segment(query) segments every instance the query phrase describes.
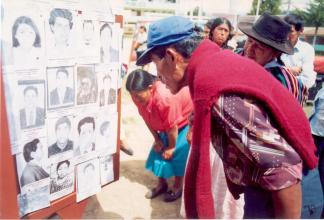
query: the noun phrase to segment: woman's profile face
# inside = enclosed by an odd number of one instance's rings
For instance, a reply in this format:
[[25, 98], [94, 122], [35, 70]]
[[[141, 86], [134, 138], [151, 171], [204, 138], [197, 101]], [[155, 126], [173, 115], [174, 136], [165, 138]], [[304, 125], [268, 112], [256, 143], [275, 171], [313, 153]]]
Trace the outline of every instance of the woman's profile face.
[[223, 23], [224, 24], [221, 24], [214, 29], [212, 35], [212, 40], [217, 44], [220, 46], [224, 46], [223, 45], [227, 40], [229, 36], [230, 30], [229, 26], [227, 24]]
[[144, 106], [144, 105], [148, 104], [152, 96], [152, 90], [153, 89], [149, 88], [141, 91], [134, 91], [130, 92], [132, 98], [135, 103], [138, 103]]
[[32, 48], [36, 38], [36, 34], [32, 27], [29, 25], [25, 23], [23, 23], [18, 26], [17, 31], [15, 36], [18, 41], [21, 48], [28, 49]]

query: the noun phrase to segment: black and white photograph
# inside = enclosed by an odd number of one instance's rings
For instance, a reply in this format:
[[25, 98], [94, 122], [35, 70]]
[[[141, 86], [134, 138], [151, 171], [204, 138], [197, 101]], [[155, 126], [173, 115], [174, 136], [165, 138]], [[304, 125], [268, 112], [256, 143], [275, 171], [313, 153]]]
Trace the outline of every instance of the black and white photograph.
[[77, 69], [77, 105], [93, 104], [97, 102], [98, 90], [97, 78], [96, 74], [94, 70], [94, 66], [92, 65], [83, 65], [81, 66], [77, 66], [76, 71]]
[[71, 160], [64, 160], [52, 165], [51, 168], [50, 179], [51, 177], [50, 186], [50, 200], [52, 201], [59, 198], [64, 196], [73, 192], [74, 188], [74, 165]]
[[97, 148], [100, 153], [100, 155], [107, 154], [112, 154], [116, 153], [117, 149], [117, 129], [118, 117], [117, 113], [110, 113], [106, 111], [99, 114], [98, 115], [98, 120], [97, 118], [98, 124], [96, 144]]
[[42, 16], [39, 11], [32, 8], [26, 10], [21, 4], [19, 7], [15, 7], [15, 10], [6, 9], [6, 7], [12, 7], [14, 6], [4, 4], [4, 9], [1, 20], [3, 20], [2, 25], [2, 34], [1, 38], [3, 42], [3, 54], [5, 55], [3, 59], [3, 66], [12, 65], [14, 71], [21, 74], [38, 75], [44, 71], [44, 63], [45, 47], [44, 28]]
[[75, 11], [69, 9], [63, 8], [52, 8], [49, 12], [48, 18], [45, 22], [46, 26], [46, 36], [47, 44], [46, 53], [49, 60], [49, 65], [52, 66], [59, 64], [73, 65], [75, 61], [74, 61], [76, 54], [75, 43], [76, 39], [75, 28]]
[[47, 170], [46, 161], [47, 155], [46, 151], [47, 149], [45, 144], [45, 138], [39, 138], [35, 137], [37, 138], [32, 138], [28, 141], [22, 144], [22, 153], [16, 154], [17, 170], [20, 184], [21, 188], [23, 188], [30, 184], [49, 178], [49, 173]]
[[18, 86], [20, 90], [19, 93], [21, 104], [19, 111], [20, 129], [26, 129], [44, 126], [45, 122], [45, 97], [44, 80], [23, 80], [18, 82]]
[[77, 124], [76, 123], [77, 137], [77, 144], [74, 148], [74, 156], [80, 156], [85, 154], [94, 153], [96, 149], [95, 141], [96, 137], [96, 126], [95, 117], [91, 116], [84, 116], [86, 117], [81, 117], [77, 119], [76, 118]]
[[102, 22], [101, 21], [100, 28], [100, 62], [102, 63], [106, 63], [119, 62], [119, 41], [118, 36], [119, 38], [119, 33], [120, 32], [116, 33], [116, 29], [114, 23]]
[[84, 199], [96, 194], [96, 193], [100, 192], [101, 188], [100, 179], [100, 168], [99, 159], [97, 158], [77, 165], [76, 171], [77, 183], [77, 190], [76, 188], [77, 196], [77, 202], [81, 201]]
[[74, 76], [73, 72], [74, 68], [71, 66], [66, 66], [68, 67], [48, 68], [47, 71], [47, 91], [48, 96], [47, 99], [48, 109], [53, 109], [72, 106], [74, 105], [75, 96], [74, 81]]
[[99, 86], [100, 84], [99, 101], [99, 106], [102, 107], [104, 106], [116, 104], [117, 100], [117, 88], [116, 90], [117, 84], [116, 79], [112, 77], [112, 74], [111, 74], [108, 73], [100, 75], [102, 76]]
[[100, 62], [100, 49], [99, 28], [99, 22], [93, 18], [91, 18], [83, 17], [79, 23], [79, 28], [78, 29], [79, 33], [78, 35], [79, 37], [78, 58], [77, 62], [81, 64], [85, 64], [98, 63]]
[[47, 184], [45, 185], [43, 184], [38, 187], [18, 195], [17, 194], [17, 198], [19, 207], [19, 216], [21, 217], [27, 214], [43, 208], [49, 207], [50, 205], [49, 190], [49, 185]]
[[113, 181], [114, 179], [113, 161], [113, 156], [111, 155], [107, 155], [99, 158], [100, 162], [100, 175], [101, 185], [104, 185]]
[[69, 158], [73, 157], [74, 144], [73, 137], [73, 131], [72, 133], [74, 118], [71, 116], [61, 116], [57, 118], [48, 118], [47, 123], [47, 128], [48, 134], [47, 132], [48, 140], [48, 158]]

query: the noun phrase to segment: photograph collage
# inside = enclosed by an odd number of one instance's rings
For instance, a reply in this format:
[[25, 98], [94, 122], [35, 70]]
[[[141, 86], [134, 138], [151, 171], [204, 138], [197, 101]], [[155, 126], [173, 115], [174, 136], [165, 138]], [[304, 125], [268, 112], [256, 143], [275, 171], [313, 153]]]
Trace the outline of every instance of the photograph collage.
[[17, 177], [20, 188], [20, 193], [17, 197], [21, 216], [49, 206], [51, 202], [76, 191], [76, 203], [99, 192], [102, 186], [114, 180], [113, 157], [117, 150], [118, 120], [117, 106], [120, 71], [120, 65], [122, 31], [119, 23], [115, 23], [113, 12], [109, 7], [109, 0], [83, 1], [79, 0], [65, 1], [26, 1], [22, 4], [20, 0], [3, 2], [2, 25], [3, 37], [2, 47], [3, 51], [3, 74], [7, 112], [12, 154], [16, 157]]

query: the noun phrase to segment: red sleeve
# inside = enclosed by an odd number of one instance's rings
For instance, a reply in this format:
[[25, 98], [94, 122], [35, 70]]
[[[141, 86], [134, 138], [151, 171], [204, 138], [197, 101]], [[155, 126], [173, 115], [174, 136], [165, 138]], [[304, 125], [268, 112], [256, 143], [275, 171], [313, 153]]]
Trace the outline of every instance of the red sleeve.
[[163, 122], [163, 126], [166, 131], [167, 131], [173, 127], [178, 124], [181, 119], [182, 114], [181, 113], [181, 107], [179, 102], [177, 102], [175, 96], [168, 96], [163, 98], [158, 104], [158, 108], [160, 115], [161, 118]]

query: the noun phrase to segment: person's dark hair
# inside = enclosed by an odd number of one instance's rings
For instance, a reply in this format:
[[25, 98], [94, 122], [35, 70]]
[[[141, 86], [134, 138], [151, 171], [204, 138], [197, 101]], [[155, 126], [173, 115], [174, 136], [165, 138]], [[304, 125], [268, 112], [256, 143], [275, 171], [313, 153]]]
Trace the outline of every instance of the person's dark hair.
[[206, 23], [205, 26], [210, 29], [211, 29], [211, 27], [215, 20], [215, 18], [211, 18], [213, 19], [209, 19]]
[[60, 118], [59, 118], [56, 123], [55, 126], [55, 131], [57, 130], [59, 125], [64, 124], [66, 123], [69, 127], [70, 129], [71, 127], [71, 123], [68, 117], [64, 116]]
[[57, 164], [56, 169], [56, 170], [60, 169], [58, 168], [65, 163], [66, 163], [68, 167], [70, 166], [70, 162], [67, 160], [63, 160], [65, 161], [61, 161]]
[[219, 17], [219, 18], [214, 19], [212, 24], [211, 25], [209, 35], [209, 39], [212, 40], [213, 38], [213, 32], [217, 26], [218, 27], [219, 25], [226, 24], [229, 28], [229, 34], [228, 39], [224, 42], [224, 46], [228, 44], [226, 43], [234, 36], [233, 31], [233, 27], [231, 23], [228, 19], [223, 17]]
[[36, 151], [37, 149], [37, 144], [41, 142], [39, 140], [38, 138], [33, 140], [32, 141], [25, 144], [23, 150], [23, 154], [24, 158], [27, 163], [32, 160], [34, 159], [31, 157], [31, 153]]
[[55, 24], [56, 20], [57, 17], [61, 17], [66, 19], [69, 20], [69, 25], [71, 30], [73, 26], [73, 24], [72, 20], [73, 20], [72, 14], [68, 9], [54, 8], [50, 13], [49, 24], [53, 26]]
[[303, 29], [304, 25], [304, 19], [299, 15], [291, 13], [292, 14], [289, 14], [284, 17], [284, 21], [291, 25], [293, 25], [296, 31], [301, 31]]
[[88, 163], [83, 169], [83, 173], [85, 173], [85, 172], [88, 168], [92, 168], [92, 170], [95, 170], [95, 166], [91, 163]]
[[83, 119], [79, 121], [78, 126], [78, 131], [80, 135], [81, 129], [81, 127], [86, 123], [92, 123], [93, 125], [93, 131], [95, 128], [95, 122], [93, 117], [87, 117], [83, 118]]
[[144, 70], [140, 69], [139, 69], [132, 71], [127, 78], [126, 85], [127, 92], [128, 91], [130, 92], [135, 91], [141, 91], [146, 89], [151, 85], [154, 83], [157, 78], [157, 77]]
[[35, 39], [33, 45], [35, 47], [41, 47], [41, 42], [40, 35], [39, 31], [37, 27], [31, 18], [25, 16], [21, 16], [16, 19], [12, 28], [12, 37], [13, 47], [17, 47], [20, 46], [18, 39], [17, 40], [16, 35], [19, 25], [24, 24], [28, 25], [32, 28], [35, 33]]
[[61, 72], [65, 73], [68, 78], [69, 74], [69, 73], [66, 68], [62, 67], [59, 67], [61, 68], [58, 68], [56, 72], [56, 76], [58, 76], [58, 73]]
[[100, 127], [100, 132], [103, 137], [104, 135], [104, 131], [109, 127], [110, 123], [109, 121], [106, 121], [102, 123]]
[[37, 94], [35, 95], [38, 95], [38, 91], [36, 87], [32, 86], [27, 86], [24, 90], [23, 92], [25, 96], [27, 92], [27, 91], [32, 90]]
[[100, 31], [100, 36], [102, 32], [105, 28], [109, 28], [108, 29], [110, 33], [110, 36], [112, 36], [112, 30], [111, 26], [107, 23], [105, 23], [105, 24], [101, 26]]
[[145, 26], [143, 25], [142, 24], [139, 28], [139, 29], [143, 29], [146, 33], [147, 31], [147, 30]]
[[196, 34], [170, 45], [162, 46], [156, 48], [152, 50], [152, 54], [154, 54], [160, 58], [161, 59], [165, 56], [166, 52], [166, 49], [170, 47], [174, 48], [175, 50], [181, 54], [184, 58], [189, 59], [191, 56], [193, 52], [199, 45], [203, 39], [203, 38], [200, 34], [196, 32]]

